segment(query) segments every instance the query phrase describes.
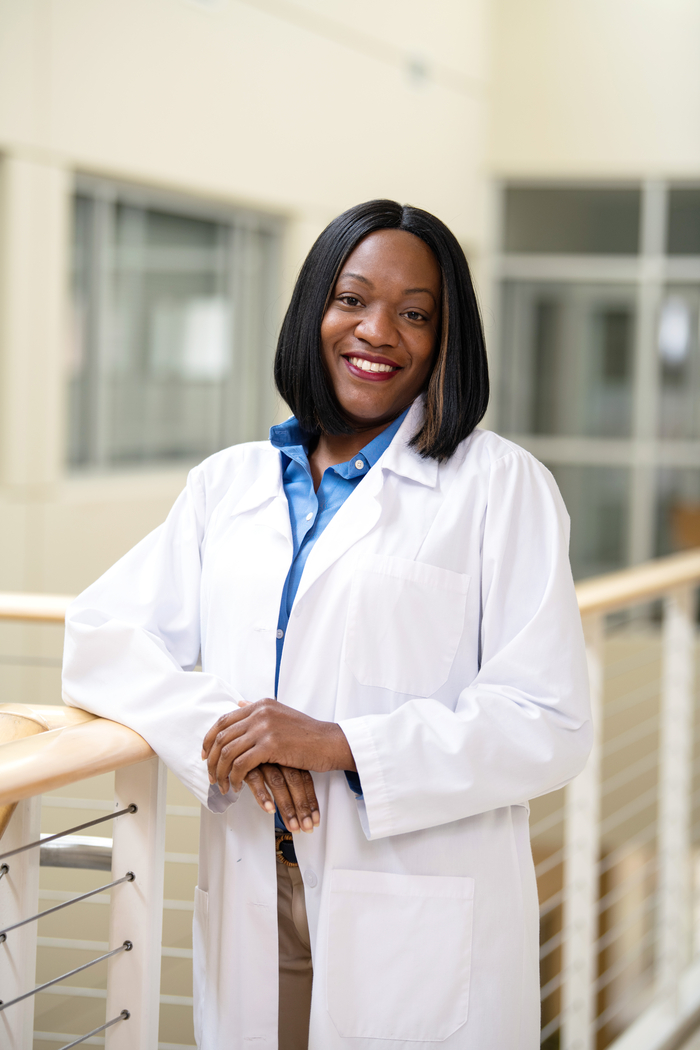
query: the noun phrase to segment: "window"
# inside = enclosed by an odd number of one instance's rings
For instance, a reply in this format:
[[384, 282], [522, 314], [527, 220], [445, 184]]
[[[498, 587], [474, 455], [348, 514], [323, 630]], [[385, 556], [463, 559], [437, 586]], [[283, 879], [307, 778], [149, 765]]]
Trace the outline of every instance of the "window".
[[69, 463], [72, 467], [123, 468], [137, 464], [200, 459], [232, 443], [266, 436], [276, 405], [272, 384], [272, 359], [275, 337], [279, 224], [270, 217], [243, 212], [211, 212], [171, 200], [160, 200], [102, 182], [81, 180], [74, 204], [74, 261], [73, 274], [74, 332], [70, 365]]
[[513, 253], [588, 254], [615, 255], [636, 254], [639, 249], [640, 207], [640, 189], [616, 188], [597, 189], [569, 187], [524, 187], [512, 186], [505, 189], [505, 250]]
[[700, 189], [651, 181], [637, 187], [579, 186], [507, 186], [503, 192], [503, 248], [497, 260], [501, 289], [500, 336], [495, 363], [497, 428], [531, 451], [554, 471], [572, 518], [571, 554], [575, 573], [582, 577], [700, 543]]

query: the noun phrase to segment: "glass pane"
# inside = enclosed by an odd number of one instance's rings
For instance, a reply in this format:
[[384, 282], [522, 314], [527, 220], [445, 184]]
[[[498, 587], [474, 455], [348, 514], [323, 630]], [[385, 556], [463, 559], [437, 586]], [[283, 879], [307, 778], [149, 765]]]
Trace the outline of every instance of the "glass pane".
[[72, 294], [66, 362], [69, 387], [68, 454], [69, 462], [73, 464], [84, 464], [89, 459], [88, 446], [89, 419], [91, 415], [90, 388], [90, 364], [89, 355], [92, 285], [91, 278], [94, 272], [92, 264], [92, 239], [94, 220], [93, 203], [88, 197], [78, 196], [74, 199], [73, 222]]
[[588, 189], [553, 187], [511, 187], [505, 190], [505, 251], [523, 253], [587, 254], [635, 254], [639, 251], [640, 191], [636, 189]]
[[668, 288], [660, 309], [657, 334], [660, 388], [659, 397], [659, 435], [664, 438], [677, 439], [700, 439], [700, 351], [698, 333], [700, 313], [700, 286], [679, 286]]
[[[270, 365], [273, 333], [267, 315], [271, 298], [274, 246], [272, 235], [252, 229], [238, 231], [226, 224], [124, 204], [87, 200], [76, 209], [75, 298], [77, 317], [86, 312], [91, 319], [85, 328], [84, 348], [72, 386], [72, 421], [71, 462], [117, 465], [172, 459], [200, 459], [234, 442], [265, 436], [271, 385], [264, 369]], [[234, 309], [234, 298], [242, 304], [240, 317]], [[95, 290], [83, 274], [94, 274]]]
[[693, 547], [700, 547], [700, 468], [663, 468], [658, 472], [657, 485], [657, 522], [656, 547], [658, 556]]
[[573, 573], [577, 579], [613, 571], [627, 564], [628, 507], [629, 503], [629, 472], [627, 468], [577, 464], [550, 466], [571, 518], [571, 533], [570, 554]]
[[668, 253], [672, 255], [700, 255], [700, 188], [672, 189], [669, 195]]
[[502, 429], [511, 433], [603, 437], [628, 437], [631, 431], [635, 324], [635, 298], [633, 287], [617, 286], [556, 285], [552, 283], [508, 282], [504, 288], [502, 379]]

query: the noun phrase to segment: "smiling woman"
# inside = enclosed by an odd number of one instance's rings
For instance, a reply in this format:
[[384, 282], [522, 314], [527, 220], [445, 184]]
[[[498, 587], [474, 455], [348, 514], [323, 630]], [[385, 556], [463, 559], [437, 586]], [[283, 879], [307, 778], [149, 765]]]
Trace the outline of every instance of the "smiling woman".
[[342, 214], [321, 234], [302, 268], [280, 336], [275, 366], [276, 384], [295, 414], [271, 430], [270, 439], [221, 451], [194, 470], [166, 522], [78, 598], [67, 612], [64, 680], [66, 701], [135, 728], [203, 803], [194, 937], [195, 1025], [200, 1050], [242, 1050], [253, 1042], [267, 1050], [428, 1050], [535, 1050], [539, 1045], [537, 898], [528, 831], [528, 799], [560, 787], [581, 769], [591, 743], [583, 635], [568, 561], [568, 518], [551, 475], [523, 449], [478, 428], [488, 397], [486, 359], [479, 315], [466, 261], [453, 234], [433, 215], [389, 201], [372, 201]]
[[[347, 376], [367, 375], [366, 367], [347, 357], [387, 366], [395, 377], [374, 407], [383, 407], [385, 423], [426, 389], [425, 417], [411, 444], [421, 455], [447, 460], [483, 417], [489, 398], [488, 368], [479, 312], [467, 263], [457, 239], [441, 221], [427, 212], [383, 199], [354, 207], [334, 220], [320, 236], [303, 265], [280, 335], [275, 366], [275, 383], [302, 426], [311, 433], [348, 434], [363, 426], [368, 403], [376, 404], [365, 388], [351, 388]], [[342, 405], [341, 398], [350, 397], [353, 404], [367, 403], [354, 420], [352, 404]]]

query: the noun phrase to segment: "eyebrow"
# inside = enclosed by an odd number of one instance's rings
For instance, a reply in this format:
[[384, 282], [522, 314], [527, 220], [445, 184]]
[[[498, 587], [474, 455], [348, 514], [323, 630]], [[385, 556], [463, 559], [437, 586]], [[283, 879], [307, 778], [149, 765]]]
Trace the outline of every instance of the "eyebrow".
[[[353, 278], [365, 284], [370, 287], [374, 287], [372, 282], [362, 275], [357, 273], [346, 271], [341, 274], [338, 279], [339, 281], [343, 278]], [[418, 287], [405, 289], [402, 294], [407, 295], [421, 293], [426, 293], [431, 297], [437, 306], [437, 301], [431, 289]]]

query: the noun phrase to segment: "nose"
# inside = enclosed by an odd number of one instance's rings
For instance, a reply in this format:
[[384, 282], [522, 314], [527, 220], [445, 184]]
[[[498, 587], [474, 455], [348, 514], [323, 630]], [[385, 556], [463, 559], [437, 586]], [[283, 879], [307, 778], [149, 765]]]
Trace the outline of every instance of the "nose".
[[399, 334], [391, 311], [380, 304], [375, 305], [364, 311], [355, 328], [355, 335], [373, 347], [378, 348], [382, 346], [396, 346], [399, 341]]

